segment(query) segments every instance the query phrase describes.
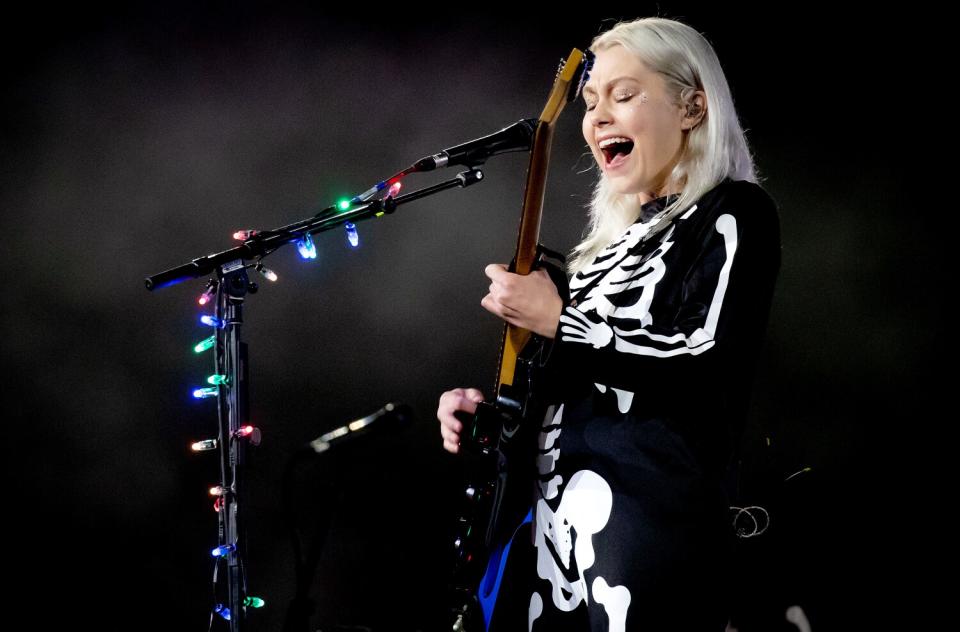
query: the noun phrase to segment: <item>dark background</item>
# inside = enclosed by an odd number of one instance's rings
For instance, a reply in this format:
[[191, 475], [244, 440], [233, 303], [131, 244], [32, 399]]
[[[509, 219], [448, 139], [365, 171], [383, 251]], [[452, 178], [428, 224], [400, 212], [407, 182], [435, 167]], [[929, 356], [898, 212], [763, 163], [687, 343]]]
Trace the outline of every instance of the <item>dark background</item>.
[[[188, 395], [211, 372], [211, 360], [190, 350], [208, 332], [198, 323], [201, 280], [147, 293], [143, 277], [230, 246], [234, 229], [279, 227], [368, 187], [420, 157], [540, 113], [560, 59], [620, 19], [657, 14], [686, 21], [709, 37], [721, 58], [765, 186], [781, 206], [783, 263], [744, 448], [738, 503], [766, 507], [771, 529], [743, 543], [741, 560], [728, 579], [738, 587], [737, 624], [742, 630], [779, 630], [786, 606], [801, 604], [815, 630], [858, 628], [908, 610], [904, 587], [920, 580], [904, 570], [927, 533], [912, 476], [918, 454], [909, 441], [931, 417], [935, 359], [944, 338], [943, 229], [907, 168], [925, 159], [909, 138], [927, 135], [909, 62], [899, 51], [896, 20], [867, 15], [837, 16], [835, 8], [691, 10], [673, 2], [471, 15], [464, 5], [414, 13], [402, 7], [334, 14], [310, 6], [169, 2], [65, 9], [37, 4], [3, 27], [2, 235], [4, 278], [2, 322], [6, 435], [7, 615], [41, 629], [83, 622], [105, 629], [203, 629], [209, 624], [211, 549], [217, 542], [216, 519], [206, 489], [219, 478], [215, 456], [191, 454], [190, 442], [215, 434], [215, 406]], [[292, 550], [280, 505], [282, 470], [295, 451], [320, 433], [393, 400], [410, 403], [419, 417], [410, 430], [371, 441], [348, 457], [303, 464], [294, 480], [301, 527], [328, 515], [332, 526], [311, 593], [317, 604], [311, 630], [358, 624], [377, 630], [425, 630], [439, 627], [448, 565], [444, 557], [460, 482], [461, 461], [442, 451], [434, 413], [440, 392], [459, 385], [490, 389], [501, 325], [478, 305], [487, 285], [482, 267], [511, 257], [527, 159], [517, 153], [490, 160], [483, 183], [404, 206], [396, 215], [360, 225], [361, 247], [352, 251], [338, 232], [318, 236], [318, 260], [305, 263], [288, 247], [268, 259], [281, 278], [247, 301], [243, 337], [250, 344], [251, 419], [265, 434], [249, 468], [249, 582], [269, 604], [248, 622], [254, 630], [279, 630], [293, 590]], [[565, 252], [580, 239], [593, 172], [580, 128], [578, 103], [562, 116], [553, 149], [542, 242]], [[408, 189], [441, 180], [430, 174], [407, 178]], [[921, 618], [927, 606], [912, 605], [907, 620]]]

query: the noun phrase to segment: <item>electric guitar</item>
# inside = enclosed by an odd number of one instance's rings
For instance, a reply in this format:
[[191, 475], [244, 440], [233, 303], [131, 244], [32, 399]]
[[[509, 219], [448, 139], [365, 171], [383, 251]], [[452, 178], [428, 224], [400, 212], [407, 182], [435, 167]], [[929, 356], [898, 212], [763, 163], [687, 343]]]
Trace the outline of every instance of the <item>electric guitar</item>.
[[[545, 340], [529, 331], [507, 323], [502, 336], [493, 401], [479, 403], [475, 415], [457, 414], [464, 424], [461, 445], [477, 464], [464, 491], [464, 506], [458, 517], [452, 590], [453, 629], [459, 632], [477, 632], [485, 629], [476, 593], [491, 556], [497, 558], [530, 507], [535, 479], [536, 439], [545, 410], [545, 403], [538, 387], [545, 358]], [[538, 268], [546, 269], [562, 294], [567, 291], [567, 281], [562, 269], [563, 257], [538, 244], [550, 150], [556, 122], [566, 104], [576, 99], [588, 78], [593, 61], [592, 53], [574, 49], [559, 69], [547, 102], [538, 120], [531, 147], [517, 245], [510, 271], [523, 276]]]

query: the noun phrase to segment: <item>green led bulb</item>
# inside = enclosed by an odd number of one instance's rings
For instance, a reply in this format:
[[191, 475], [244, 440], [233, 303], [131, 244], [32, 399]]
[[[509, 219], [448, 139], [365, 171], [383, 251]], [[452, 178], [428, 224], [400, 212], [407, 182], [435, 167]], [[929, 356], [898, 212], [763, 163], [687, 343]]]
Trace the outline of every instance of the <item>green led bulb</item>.
[[264, 600], [258, 597], [247, 596], [244, 600], [244, 606], [255, 608], [262, 608], [265, 604]]
[[195, 353], [201, 353], [209, 349], [215, 345], [216, 339], [215, 334], [197, 344], [194, 348]]
[[208, 383], [213, 385], [226, 384], [228, 380], [227, 376], [223, 375], [216, 374], [208, 377], [207, 380]]

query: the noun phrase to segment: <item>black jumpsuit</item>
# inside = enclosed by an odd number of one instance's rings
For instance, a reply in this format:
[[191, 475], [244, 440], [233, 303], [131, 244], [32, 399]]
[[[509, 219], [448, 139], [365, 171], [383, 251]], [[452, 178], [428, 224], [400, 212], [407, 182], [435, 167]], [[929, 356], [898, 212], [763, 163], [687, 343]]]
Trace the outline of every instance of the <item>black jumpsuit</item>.
[[723, 480], [725, 469], [743, 428], [756, 359], [765, 329], [780, 259], [779, 220], [775, 203], [758, 184], [727, 179], [675, 216], [669, 227], [644, 240], [656, 216], [675, 196], [654, 199], [643, 206], [638, 221], [573, 278], [548, 363], [555, 394], [539, 436], [538, 481], [532, 521], [522, 526], [514, 537], [490, 630], [579, 631], [723, 630], [726, 623], [734, 536]]

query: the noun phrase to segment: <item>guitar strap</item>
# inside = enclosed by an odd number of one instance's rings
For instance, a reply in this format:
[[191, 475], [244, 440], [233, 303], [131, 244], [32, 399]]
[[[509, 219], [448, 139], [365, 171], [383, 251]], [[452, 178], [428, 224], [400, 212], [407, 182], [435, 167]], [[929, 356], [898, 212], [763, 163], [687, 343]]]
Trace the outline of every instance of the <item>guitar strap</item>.
[[534, 266], [534, 269], [545, 269], [556, 287], [565, 304], [569, 299], [569, 283], [564, 269], [565, 263], [565, 256], [538, 243], [537, 246], [537, 254]]

